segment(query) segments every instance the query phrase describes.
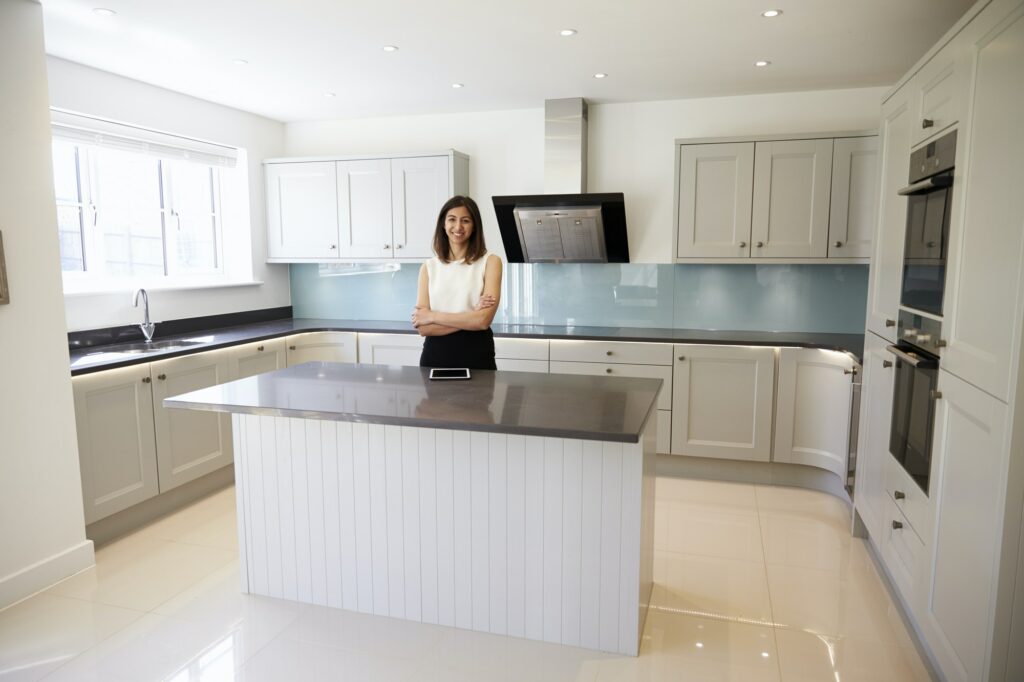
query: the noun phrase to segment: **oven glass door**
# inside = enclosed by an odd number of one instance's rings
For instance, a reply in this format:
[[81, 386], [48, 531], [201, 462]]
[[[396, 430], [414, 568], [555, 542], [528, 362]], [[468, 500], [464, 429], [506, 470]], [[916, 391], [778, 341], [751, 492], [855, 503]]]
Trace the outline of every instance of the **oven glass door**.
[[[933, 395], [938, 382], [938, 365], [936, 360], [930, 356], [916, 351], [909, 347], [895, 350], [896, 357], [893, 408], [890, 441], [890, 452], [925, 493], [928, 494], [935, 406]], [[910, 360], [902, 356], [900, 351], [909, 356]]]
[[[951, 186], [940, 186], [933, 189], [909, 196], [905, 243], [901, 305], [941, 317], [942, 311], [948, 239]], [[952, 180], [952, 170], [935, 176], [939, 183]]]

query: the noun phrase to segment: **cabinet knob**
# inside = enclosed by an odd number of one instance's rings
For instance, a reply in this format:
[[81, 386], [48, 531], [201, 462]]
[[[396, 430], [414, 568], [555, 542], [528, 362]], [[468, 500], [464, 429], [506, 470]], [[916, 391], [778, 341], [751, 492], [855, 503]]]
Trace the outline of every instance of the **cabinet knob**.
[[292, 350], [296, 350], [296, 346], [295, 345], [291, 345], [287, 347], [289, 348], [287, 349]]
[[904, 492], [895, 489], [893, 495], [895, 500], [900, 500], [905, 499], [905, 493], [902, 493]]
[[606, 352], [606, 356], [611, 356], [613, 355], [613, 351], [609, 350], [607, 351]]
[[903, 523], [895, 520], [894, 520], [892, 522], [892, 527], [894, 530], [898, 530], [903, 528]]
[[159, 374], [156, 378], [162, 381], [167, 379], [166, 374]]
[[257, 347], [257, 351], [261, 352], [265, 350], [265, 346], [261, 345]]
[[395, 249], [401, 249], [403, 248], [403, 244], [397, 244], [395, 247]]
[[337, 247], [337, 245], [333, 244], [331, 244], [329, 248], [332, 250], [335, 250]]
[[764, 246], [764, 242], [762, 241], [759, 241], [755, 243], [758, 248], [762, 248]]
[[386, 250], [389, 250], [391, 247], [391, 245], [389, 244], [385, 244], [383, 248]]
[[681, 361], [685, 361], [686, 357], [687, 356], [680, 355], [682, 356], [678, 356], [678, 360]]
[[142, 378], [142, 383], [146, 383], [147, 384], [151, 383], [151, 378], [147, 376]]
[[939, 348], [943, 348], [947, 346], [947, 341], [943, 339], [939, 339], [935, 341], [935, 346]]
[[885, 319], [885, 327], [891, 327], [896, 326], [896, 321], [892, 319]]
[[834, 242], [834, 247], [836, 248], [840, 248], [843, 246], [843, 242], [838, 240]]
[[882, 363], [882, 367], [885, 368], [891, 368], [893, 365], [892, 361], [888, 360], [883, 360]]
[[933, 400], [938, 400], [942, 398], [943, 396], [942, 392], [938, 390], [931, 390], [930, 393], [930, 398]]
[[613, 372], [612, 368], [606, 368], [606, 372], [607, 374], [611, 374]]
[[844, 375], [856, 375], [858, 371], [854, 368], [850, 368], [852, 369], [844, 369], [843, 371]]
[[929, 241], [927, 242], [926, 243], [926, 247], [931, 248], [933, 248], [937, 245], [935, 241]]
[[745, 248], [747, 247], [747, 243], [746, 241], [742, 241], [739, 243], [739, 247], [741, 248]]
[[925, 118], [922, 121], [922, 128], [925, 129], [933, 127], [935, 123], [933, 119]]

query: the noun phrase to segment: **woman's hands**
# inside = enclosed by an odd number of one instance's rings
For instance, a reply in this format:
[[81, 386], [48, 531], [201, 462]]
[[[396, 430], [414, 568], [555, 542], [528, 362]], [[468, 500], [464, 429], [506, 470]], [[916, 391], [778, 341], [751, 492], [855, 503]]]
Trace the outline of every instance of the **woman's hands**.
[[412, 325], [416, 328], [427, 325], [434, 324], [433, 311], [426, 307], [416, 306], [411, 316]]
[[492, 307], [496, 305], [496, 300], [494, 296], [487, 294], [482, 294], [474, 307], [475, 312], [483, 309]]

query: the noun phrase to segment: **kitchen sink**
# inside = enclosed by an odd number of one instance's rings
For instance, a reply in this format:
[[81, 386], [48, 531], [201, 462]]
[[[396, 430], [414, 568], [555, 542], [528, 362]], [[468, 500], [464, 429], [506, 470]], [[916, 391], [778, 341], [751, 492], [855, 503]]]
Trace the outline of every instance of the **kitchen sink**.
[[169, 351], [192, 347], [208, 343], [213, 337], [198, 339], [185, 339], [130, 343], [106, 347], [84, 355], [72, 363], [73, 367], [92, 364], [99, 362], [114, 361], [128, 357], [163, 351]]

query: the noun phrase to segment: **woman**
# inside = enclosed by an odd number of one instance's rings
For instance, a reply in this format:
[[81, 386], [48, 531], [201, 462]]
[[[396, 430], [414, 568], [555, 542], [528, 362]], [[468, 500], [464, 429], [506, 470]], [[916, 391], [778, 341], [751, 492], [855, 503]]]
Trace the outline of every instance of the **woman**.
[[471, 369], [496, 369], [493, 336], [490, 328], [500, 297], [502, 265], [499, 257], [486, 251], [480, 213], [475, 201], [469, 197], [455, 196], [448, 200], [440, 210], [433, 240], [434, 257], [425, 263], [420, 269], [416, 307], [412, 315], [412, 324], [425, 339], [420, 362], [421, 367], [467, 367]]

